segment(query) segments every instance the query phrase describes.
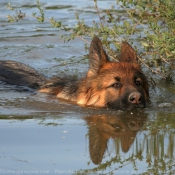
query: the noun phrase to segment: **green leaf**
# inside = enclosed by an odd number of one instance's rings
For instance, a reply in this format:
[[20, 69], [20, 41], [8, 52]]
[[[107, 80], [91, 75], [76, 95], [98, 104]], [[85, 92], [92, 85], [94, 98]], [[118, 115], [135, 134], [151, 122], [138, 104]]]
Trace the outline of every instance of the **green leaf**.
[[141, 43], [144, 47], [148, 47], [151, 46], [147, 43], [142, 41]]
[[175, 54], [175, 50], [170, 52], [173, 54]]

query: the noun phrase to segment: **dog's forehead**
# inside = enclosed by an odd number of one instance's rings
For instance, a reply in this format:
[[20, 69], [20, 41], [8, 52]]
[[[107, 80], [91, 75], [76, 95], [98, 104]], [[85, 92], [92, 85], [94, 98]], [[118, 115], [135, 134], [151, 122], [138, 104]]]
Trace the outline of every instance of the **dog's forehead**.
[[137, 75], [139, 71], [140, 72], [141, 72], [141, 68], [140, 65], [136, 64], [136, 63], [120, 62], [113, 62], [106, 64], [101, 70], [101, 74], [102, 72], [104, 76], [112, 77], [116, 77], [123, 78], [127, 79]]

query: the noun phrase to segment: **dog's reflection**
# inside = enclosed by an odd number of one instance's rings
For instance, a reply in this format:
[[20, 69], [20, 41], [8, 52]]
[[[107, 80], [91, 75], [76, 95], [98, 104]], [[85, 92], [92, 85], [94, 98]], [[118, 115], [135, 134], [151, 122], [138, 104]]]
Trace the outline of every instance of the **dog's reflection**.
[[89, 134], [88, 132], [89, 138], [89, 150], [91, 159], [94, 164], [100, 164], [103, 158], [105, 151], [107, 148], [107, 144], [109, 139], [112, 138], [120, 138], [122, 151], [126, 153], [129, 149], [132, 144], [133, 143], [137, 133], [142, 127], [143, 126], [145, 121], [146, 121], [146, 115], [142, 113], [135, 113], [137, 114], [132, 113], [128, 114], [124, 113], [126, 114], [116, 115], [111, 115], [107, 114], [101, 115], [96, 115], [84, 118], [86, 119], [89, 130]]

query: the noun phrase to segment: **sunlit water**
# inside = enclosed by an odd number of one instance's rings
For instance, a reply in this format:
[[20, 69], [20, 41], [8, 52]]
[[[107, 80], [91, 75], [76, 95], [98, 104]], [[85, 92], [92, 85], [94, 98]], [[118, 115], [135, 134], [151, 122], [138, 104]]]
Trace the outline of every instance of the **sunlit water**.
[[[175, 151], [175, 85], [157, 85], [155, 89], [151, 89], [151, 101], [146, 109], [142, 110], [126, 111], [120, 111], [105, 109], [82, 108], [74, 105], [58, 101], [56, 98], [34, 92], [26, 88], [21, 88], [5, 84], [1, 82], [0, 89], [0, 173], [5, 174], [42, 174], [46, 173], [53, 174], [107, 174], [111, 173], [118, 174], [141, 174], [145, 172], [152, 174], [173, 174], [175, 167], [174, 161]], [[49, 77], [53, 75], [74, 75], [81, 78], [88, 69], [88, 60], [85, 56], [84, 42], [77, 38], [73, 41], [66, 43], [58, 36], [64, 32], [51, 28], [49, 23], [38, 23], [31, 17], [32, 12], [38, 12], [35, 1], [11, 1], [12, 5], [21, 9], [26, 13], [26, 19], [14, 24], [7, 23], [7, 14], [14, 14], [6, 8], [7, 0], [0, 0], [0, 59], [5, 60], [14, 60], [28, 64]], [[74, 14], [79, 13], [81, 18], [85, 19], [86, 23], [90, 24], [94, 20], [99, 21], [98, 15], [95, 13], [93, 1], [62, 1], [50, 0], [52, 1], [40, 0], [41, 3], [45, 10], [45, 14], [47, 19], [54, 17], [59, 20], [70, 26], [74, 26], [76, 22]], [[98, 1], [99, 8], [104, 9], [110, 6], [115, 1]]]

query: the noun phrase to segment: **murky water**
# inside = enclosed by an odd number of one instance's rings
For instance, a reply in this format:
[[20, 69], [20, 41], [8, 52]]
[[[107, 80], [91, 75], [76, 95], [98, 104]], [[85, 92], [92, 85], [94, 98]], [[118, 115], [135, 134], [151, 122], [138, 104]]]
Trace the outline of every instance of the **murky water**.
[[[5, 84], [0, 82], [0, 173], [5, 174], [49, 174], [130, 174], [175, 174], [175, 85], [158, 84], [155, 89], [151, 89], [151, 102], [145, 110], [121, 111], [103, 109], [83, 108], [56, 100], [56, 98], [34, 92], [26, 88], [21, 88]], [[6, 8], [7, 0], [0, 0], [0, 59], [5, 60], [14, 60], [28, 64], [47, 76], [56, 75], [74, 75], [80, 77], [85, 73], [88, 68], [88, 60], [85, 56], [84, 43], [79, 38], [65, 44], [58, 36], [62, 33], [56, 29], [51, 28], [48, 23], [41, 24], [36, 22], [31, 16], [32, 12], [37, 12], [35, 1], [23, 0], [13, 1], [12, 5], [23, 9], [28, 17], [18, 23], [8, 24], [6, 16], [11, 13]], [[80, 0], [76, 1], [60, 0], [61, 1], [51, 0], [52, 1], [40, 0], [41, 3], [45, 9], [45, 14], [48, 19], [53, 16], [58, 19], [71, 26], [75, 25], [74, 12], [80, 13], [80, 17], [85, 19], [88, 24], [93, 20], [98, 20], [98, 15], [94, 14], [93, 5], [93, 1]], [[115, 1], [104, 1], [98, 3], [100, 8], [104, 9]]]

